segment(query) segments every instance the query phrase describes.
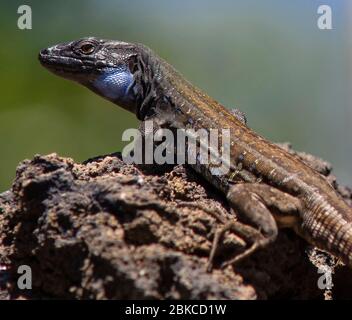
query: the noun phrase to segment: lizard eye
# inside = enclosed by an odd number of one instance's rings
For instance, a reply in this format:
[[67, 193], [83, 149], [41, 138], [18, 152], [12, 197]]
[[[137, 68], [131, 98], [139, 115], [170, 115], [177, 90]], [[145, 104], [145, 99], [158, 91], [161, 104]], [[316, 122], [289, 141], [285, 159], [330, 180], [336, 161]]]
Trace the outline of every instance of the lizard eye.
[[90, 43], [82, 43], [79, 48], [79, 51], [83, 54], [87, 55], [90, 54], [94, 52], [95, 48], [94, 44]]

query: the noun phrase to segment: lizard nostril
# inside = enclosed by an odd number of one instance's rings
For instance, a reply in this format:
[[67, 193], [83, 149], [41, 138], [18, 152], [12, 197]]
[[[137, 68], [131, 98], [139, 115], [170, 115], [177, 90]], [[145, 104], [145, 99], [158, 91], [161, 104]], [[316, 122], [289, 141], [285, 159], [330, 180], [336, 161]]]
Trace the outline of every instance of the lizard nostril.
[[43, 48], [40, 52], [40, 55], [45, 55], [49, 54], [49, 51], [46, 47], [44, 50]]
[[47, 48], [43, 49], [39, 52], [39, 53], [38, 57], [41, 62], [44, 63], [49, 59], [51, 52], [51, 50]]

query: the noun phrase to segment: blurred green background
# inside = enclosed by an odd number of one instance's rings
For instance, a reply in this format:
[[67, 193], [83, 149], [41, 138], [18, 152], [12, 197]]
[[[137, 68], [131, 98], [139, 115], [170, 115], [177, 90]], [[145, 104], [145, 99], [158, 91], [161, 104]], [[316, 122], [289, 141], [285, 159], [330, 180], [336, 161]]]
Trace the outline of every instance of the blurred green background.
[[[349, 0], [298, 0], [289, 2], [278, 0], [239, 0], [235, 1], [185, 0], [172, 1], [158, 0], [139, 1], [129, 0], [22, 1], [13, 0], [0, 3], [0, 89], [0, 137], [0, 192], [10, 187], [18, 162], [35, 154], [57, 153], [81, 161], [93, 156], [122, 150], [121, 135], [124, 129], [138, 125], [133, 116], [95, 95], [84, 88], [54, 76], [41, 67], [37, 60], [38, 50], [53, 44], [90, 35], [146, 44], [171, 63], [191, 81], [228, 107], [238, 107], [247, 114], [249, 126], [273, 141], [291, 141], [295, 149], [310, 152], [331, 162], [340, 181], [352, 186], [352, 7]], [[317, 9], [320, 4], [331, 4], [333, 15], [333, 30], [325, 31], [317, 29]], [[17, 26], [17, 7], [22, 4], [31, 5], [33, 12], [33, 30], [19, 30]]]

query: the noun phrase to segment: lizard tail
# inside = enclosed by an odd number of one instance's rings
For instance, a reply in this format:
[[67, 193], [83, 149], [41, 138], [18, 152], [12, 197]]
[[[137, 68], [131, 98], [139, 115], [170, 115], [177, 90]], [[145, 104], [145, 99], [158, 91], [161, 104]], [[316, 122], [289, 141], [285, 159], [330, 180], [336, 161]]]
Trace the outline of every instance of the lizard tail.
[[328, 251], [332, 253], [350, 267], [352, 267], [352, 209], [340, 198], [329, 199], [328, 202], [322, 195], [316, 194], [310, 198], [307, 212], [303, 216], [303, 220], [302, 227], [305, 237], [307, 236], [311, 242], [319, 248]]

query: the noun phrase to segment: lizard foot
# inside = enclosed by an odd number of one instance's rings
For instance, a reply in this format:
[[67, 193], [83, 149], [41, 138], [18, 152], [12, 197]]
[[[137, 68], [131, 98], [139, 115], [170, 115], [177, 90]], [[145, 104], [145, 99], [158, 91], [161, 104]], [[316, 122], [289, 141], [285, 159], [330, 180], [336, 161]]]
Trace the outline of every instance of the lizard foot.
[[[261, 236], [260, 232], [254, 228], [237, 221], [230, 221], [222, 227], [217, 230], [214, 236], [212, 247], [209, 257], [207, 265], [207, 272], [211, 272], [216, 252], [218, 250], [220, 242], [222, 238], [227, 231], [233, 231], [237, 237], [242, 241], [244, 245], [249, 241], [253, 241], [253, 239], [257, 239]], [[235, 257], [237, 259], [241, 259], [251, 253], [249, 250], [253, 247], [251, 247], [240, 255]], [[222, 263], [221, 268], [226, 267]], [[239, 260], [234, 261], [238, 262]]]
[[251, 244], [244, 252], [223, 263], [221, 267], [225, 267], [237, 263], [250, 255], [257, 250], [265, 247], [276, 239], [278, 232], [278, 227], [294, 227], [299, 219], [300, 201], [296, 198], [290, 195], [268, 185], [261, 183], [245, 183], [232, 186], [227, 194], [227, 198], [230, 204], [236, 211], [246, 224], [235, 221], [230, 222], [217, 232], [214, 238], [213, 245], [209, 259], [208, 270], [211, 270], [214, 257], [220, 241], [225, 232], [231, 230], [238, 235], [243, 238], [246, 242]]

